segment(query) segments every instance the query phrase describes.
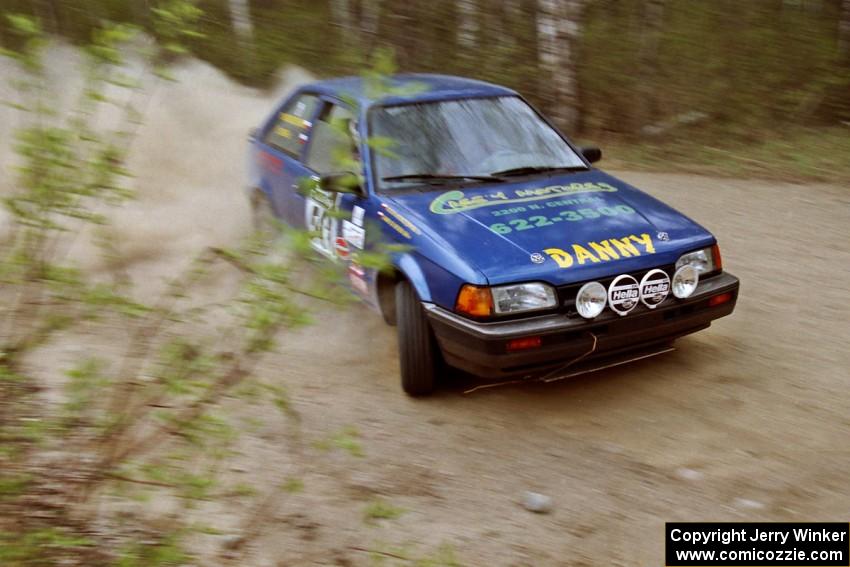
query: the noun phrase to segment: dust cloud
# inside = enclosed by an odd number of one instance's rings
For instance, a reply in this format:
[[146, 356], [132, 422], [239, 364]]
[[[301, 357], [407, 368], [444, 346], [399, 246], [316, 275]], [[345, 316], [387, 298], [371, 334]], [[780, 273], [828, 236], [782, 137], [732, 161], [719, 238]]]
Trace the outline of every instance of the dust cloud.
[[[114, 252], [108, 261], [89, 229], [81, 236], [68, 234], [69, 259], [94, 273], [118, 266], [131, 276], [137, 287], [151, 284], [186, 266], [206, 246], [232, 246], [250, 232], [249, 209], [245, 193], [247, 136], [281, 97], [312, 77], [305, 71], [293, 66], [280, 71], [274, 88], [262, 91], [241, 86], [210, 65], [196, 60], [185, 60], [168, 70], [172, 80], [160, 79], [137, 60], [129, 60], [120, 72], [140, 82], [140, 91], [112, 88], [105, 93], [116, 103], [103, 106], [93, 120], [99, 131], [128, 126], [123, 109], [129, 104], [143, 115], [143, 122], [131, 136], [128, 168], [133, 176], [126, 184], [136, 193], [134, 199], [105, 211], [111, 224], [97, 231], [100, 239], [105, 238]], [[39, 96], [57, 111], [56, 122], [62, 126], [79, 99], [82, 85], [81, 70], [83, 59], [77, 49], [61, 43], [53, 43], [44, 54], [46, 80]], [[0, 111], [0, 194], [7, 195], [15, 188], [14, 132], [32, 118], [5, 105]], [[9, 59], [0, 60], [0, 99], [14, 102], [21, 98], [10, 83], [21, 75]], [[0, 217], [0, 228], [8, 231], [9, 215], [4, 211]]]

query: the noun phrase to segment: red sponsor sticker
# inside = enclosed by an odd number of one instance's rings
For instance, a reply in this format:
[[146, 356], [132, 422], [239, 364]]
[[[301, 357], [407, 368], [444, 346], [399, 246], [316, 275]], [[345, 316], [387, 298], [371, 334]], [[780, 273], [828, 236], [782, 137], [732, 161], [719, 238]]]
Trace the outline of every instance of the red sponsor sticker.
[[337, 237], [335, 241], [335, 247], [336, 253], [340, 258], [344, 258], [348, 257], [349, 253], [349, 247], [347, 241], [342, 237]]
[[262, 151], [259, 156], [263, 167], [268, 170], [277, 171], [283, 171], [283, 161], [279, 158], [265, 151]]

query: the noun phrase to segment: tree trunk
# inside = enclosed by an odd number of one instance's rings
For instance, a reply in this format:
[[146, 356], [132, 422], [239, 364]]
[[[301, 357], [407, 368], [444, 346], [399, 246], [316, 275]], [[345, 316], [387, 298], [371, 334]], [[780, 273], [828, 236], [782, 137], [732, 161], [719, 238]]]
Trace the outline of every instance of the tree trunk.
[[456, 11], [458, 18], [456, 30], [457, 32], [457, 43], [463, 53], [466, 54], [472, 53], [476, 47], [479, 26], [477, 5], [475, 0], [456, 0]]
[[249, 42], [253, 39], [253, 26], [250, 14], [250, 8], [248, 0], [229, 0], [229, 6], [232, 26], [238, 37]]
[[574, 131], [578, 124], [577, 81], [576, 46], [580, 31], [580, 22], [585, 0], [538, 0], [537, 24], [541, 74], [541, 79], [545, 82], [540, 89], [551, 117], [568, 133]]
[[665, 0], [646, 0], [643, 7], [641, 35], [639, 50], [639, 64], [636, 107], [636, 127], [642, 133], [652, 130], [652, 125], [659, 120], [659, 106], [655, 91], [658, 79], [659, 62], [658, 55], [665, 9]]
[[380, 13], [380, 0], [361, 0], [360, 5], [360, 42], [364, 53], [368, 56], [375, 47], [377, 38]]
[[354, 43], [353, 28], [352, 8], [350, 0], [331, 0], [330, 4], [331, 18], [332, 23], [337, 29], [337, 35], [340, 39], [340, 44], [345, 51]]

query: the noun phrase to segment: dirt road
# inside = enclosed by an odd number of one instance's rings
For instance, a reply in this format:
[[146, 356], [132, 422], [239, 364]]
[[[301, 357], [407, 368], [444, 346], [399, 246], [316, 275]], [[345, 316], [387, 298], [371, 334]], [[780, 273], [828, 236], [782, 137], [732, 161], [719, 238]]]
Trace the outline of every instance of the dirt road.
[[[557, 384], [499, 388], [465, 395], [453, 390], [426, 400], [410, 400], [399, 392], [394, 331], [361, 308], [323, 320], [299, 336], [266, 369], [284, 376], [305, 419], [304, 431], [338, 430], [355, 424], [366, 456], [358, 458], [340, 452], [304, 478], [305, 491], [284, 505], [280, 525], [259, 542], [258, 562], [279, 560], [287, 564], [368, 564], [368, 557], [349, 546], [389, 550], [393, 544], [427, 552], [446, 542], [464, 563], [475, 565], [661, 565], [664, 521], [731, 520], [821, 520], [846, 518], [850, 509], [847, 474], [850, 461], [848, 395], [850, 318], [847, 296], [850, 259], [850, 192], [845, 188], [822, 185], [806, 186], [691, 176], [625, 173], [621, 176], [700, 220], [719, 237], [727, 269], [742, 278], [742, 291], [736, 314], [678, 343], [676, 353]], [[396, 519], [364, 523], [363, 506], [378, 497], [407, 511]], [[524, 490], [543, 492], [555, 501], [550, 515], [534, 515], [517, 504]]]
[[[394, 330], [359, 305], [340, 314], [318, 313], [316, 324], [285, 338], [280, 352], [266, 360], [262, 375], [287, 385], [306, 440], [319, 441], [352, 427], [357, 434], [338, 437], [329, 450], [308, 443], [301, 457], [293, 457], [286, 427], [270, 416], [255, 415], [230, 480], [262, 478], [271, 487], [293, 474], [303, 481], [304, 490], [284, 497], [276, 511], [263, 521], [264, 535], [250, 546], [250, 565], [372, 565], [370, 554], [354, 548], [427, 556], [449, 549], [464, 565], [661, 565], [665, 520], [846, 520], [850, 514], [849, 373], [850, 188], [824, 185], [796, 185], [690, 176], [622, 173], [622, 177], [695, 217], [719, 237], [727, 269], [742, 278], [742, 290], [736, 314], [681, 342], [676, 353], [557, 384], [498, 388], [465, 395], [451, 389], [429, 399], [413, 400], [400, 393]], [[242, 186], [245, 133], [299, 77], [284, 77], [278, 93], [264, 94], [238, 87], [205, 65], [191, 63], [176, 72], [180, 83], [159, 87], [148, 104], [147, 124], [136, 143], [132, 167], [140, 187], [139, 199], [115, 214], [115, 245], [141, 288], [171, 273], [205, 244], [229, 245], [249, 230]], [[539, 491], [555, 500], [551, 515], [535, 515], [518, 504], [525, 490]], [[367, 521], [364, 510], [377, 499], [404, 511], [397, 517]], [[246, 505], [238, 501], [208, 518], [223, 526]], [[65, 55], [49, 60], [58, 82], [66, 72]], [[99, 256], [82, 248], [77, 254], [97, 270]], [[362, 457], [344, 449], [360, 446]], [[210, 535], [210, 550], [222, 543]]]

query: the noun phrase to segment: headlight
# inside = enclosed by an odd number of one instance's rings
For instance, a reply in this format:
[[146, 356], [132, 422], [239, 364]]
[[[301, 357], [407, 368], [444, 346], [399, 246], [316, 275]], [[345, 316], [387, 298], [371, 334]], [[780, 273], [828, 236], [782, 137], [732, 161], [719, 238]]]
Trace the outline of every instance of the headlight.
[[608, 302], [607, 291], [601, 283], [595, 281], [584, 284], [580, 289], [576, 297], [575, 306], [578, 313], [584, 318], [591, 319], [596, 317], [602, 312]]
[[675, 265], [677, 270], [681, 267], [687, 265], [691, 265], [701, 274], [713, 273], [721, 268], [720, 263], [720, 255], [718, 245], [686, 253], [679, 257]]
[[521, 284], [493, 287], [492, 294], [495, 314], [507, 314], [539, 310], [555, 307], [557, 303], [555, 291], [551, 286], [543, 283], [527, 283]]
[[678, 268], [675, 273], [672, 280], [672, 291], [675, 297], [682, 299], [689, 297], [694, 292], [697, 287], [699, 279], [699, 273], [696, 268], [689, 264], [687, 264]]

